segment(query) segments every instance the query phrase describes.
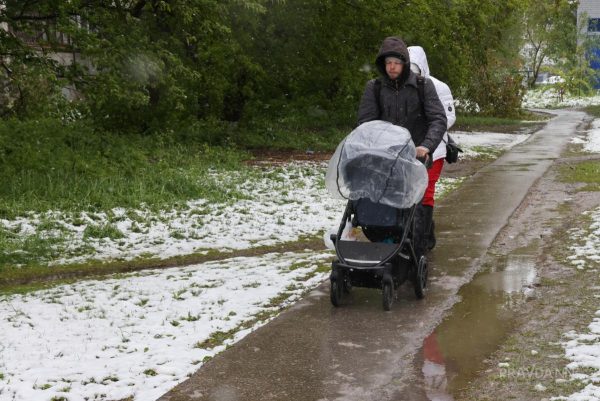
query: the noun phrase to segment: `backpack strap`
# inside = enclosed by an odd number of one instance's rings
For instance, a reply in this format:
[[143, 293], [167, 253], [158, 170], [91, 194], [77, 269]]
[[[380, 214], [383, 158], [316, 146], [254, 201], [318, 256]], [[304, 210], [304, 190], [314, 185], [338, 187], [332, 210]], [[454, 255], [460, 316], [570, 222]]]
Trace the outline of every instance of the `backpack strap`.
[[381, 98], [381, 91], [382, 83], [380, 79], [376, 78], [374, 82], [374, 94], [378, 110], [378, 118], [381, 118], [382, 112], [381, 101], [380, 96]]
[[418, 96], [421, 107], [423, 118], [425, 118], [425, 105], [424, 107], [425, 97], [424, 89], [425, 83], [425, 78], [420, 75], [417, 75], [416, 82], [417, 80], [417, 86]]

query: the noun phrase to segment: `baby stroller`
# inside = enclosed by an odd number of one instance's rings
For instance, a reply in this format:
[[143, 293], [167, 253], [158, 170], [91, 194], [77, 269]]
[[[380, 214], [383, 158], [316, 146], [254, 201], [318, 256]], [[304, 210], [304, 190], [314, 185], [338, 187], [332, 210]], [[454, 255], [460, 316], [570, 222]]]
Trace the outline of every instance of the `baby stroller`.
[[[398, 287], [408, 279], [412, 281], [417, 298], [423, 298], [428, 276], [427, 261], [425, 256], [415, 251], [415, 212], [427, 186], [427, 174], [425, 166], [415, 159], [416, 151], [409, 132], [405, 129], [383, 121], [373, 121], [360, 125], [339, 145], [329, 164], [326, 179], [327, 190], [335, 197], [348, 200], [341, 223], [336, 234], [331, 234], [331, 240], [334, 244], [337, 256], [332, 263], [330, 278], [331, 289], [330, 294], [332, 305], [340, 306], [343, 296], [353, 287], [382, 288], [384, 310], [390, 310]], [[346, 238], [344, 234], [350, 227], [363, 229], [364, 241]]]

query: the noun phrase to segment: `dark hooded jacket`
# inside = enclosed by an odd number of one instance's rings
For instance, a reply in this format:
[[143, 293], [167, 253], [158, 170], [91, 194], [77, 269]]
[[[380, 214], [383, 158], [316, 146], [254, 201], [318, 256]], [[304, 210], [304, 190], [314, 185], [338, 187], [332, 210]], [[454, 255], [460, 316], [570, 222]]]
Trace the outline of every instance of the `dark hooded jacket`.
[[[423, 108], [419, 99], [416, 75], [410, 71], [410, 56], [405, 44], [399, 37], [388, 37], [383, 42], [376, 60], [376, 65], [381, 77], [380, 103], [375, 99], [375, 79], [368, 82], [361, 100], [358, 112], [358, 124], [378, 119], [390, 122], [408, 129], [416, 146], [423, 146], [430, 150], [431, 155], [441, 141], [446, 129], [447, 120], [442, 103], [439, 99], [433, 81], [425, 78]], [[400, 58], [405, 64], [402, 73], [398, 79], [392, 81], [388, 76], [385, 69], [385, 59], [389, 56]]]

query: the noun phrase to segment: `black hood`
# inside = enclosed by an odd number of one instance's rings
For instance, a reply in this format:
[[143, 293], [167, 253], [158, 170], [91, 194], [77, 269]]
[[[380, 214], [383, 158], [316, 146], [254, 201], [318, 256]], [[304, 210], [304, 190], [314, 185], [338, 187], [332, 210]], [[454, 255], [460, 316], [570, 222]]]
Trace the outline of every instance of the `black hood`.
[[388, 78], [385, 67], [385, 57], [396, 57], [402, 60], [404, 64], [403, 72], [398, 80], [402, 82], [406, 81], [406, 80], [410, 74], [410, 56], [406, 45], [401, 38], [392, 36], [385, 38], [380, 48], [376, 61], [376, 65], [379, 72], [383, 77]]

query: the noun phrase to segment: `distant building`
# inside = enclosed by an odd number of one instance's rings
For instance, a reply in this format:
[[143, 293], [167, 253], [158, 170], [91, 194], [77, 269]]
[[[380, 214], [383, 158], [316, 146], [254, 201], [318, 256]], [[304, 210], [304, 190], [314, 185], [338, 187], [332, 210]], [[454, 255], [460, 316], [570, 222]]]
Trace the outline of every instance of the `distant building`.
[[[50, 19], [42, 22], [37, 22], [37, 27], [26, 32], [15, 30], [12, 26], [5, 22], [0, 24], [0, 29], [4, 30], [16, 39], [30, 48], [39, 54], [50, 58], [63, 65], [69, 65], [81, 61], [79, 57], [79, 52], [72, 46], [72, 42], [70, 36], [58, 31], [55, 26], [56, 22]], [[80, 25], [81, 17], [75, 17]], [[6, 6], [0, 6], [0, 11]]]
[[[581, 34], [592, 36], [600, 36], [600, 0], [580, 0], [577, 12], [577, 25], [582, 30]], [[595, 47], [589, 55], [590, 63], [591, 67], [596, 70], [600, 70], [600, 47]], [[596, 89], [600, 89], [600, 82], [596, 82], [595, 87]]]
[[[56, 29], [56, 21], [50, 18], [46, 20], [38, 21], [28, 31], [19, 31], [6, 22], [0, 23], [0, 28], [19, 41], [34, 51], [37, 55], [45, 57], [54, 61], [60, 65], [66, 66], [77, 64], [85, 66], [88, 70], [93, 72], [93, 66], [87, 61], [82, 58], [78, 49], [74, 47], [70, 36]], [[63, 88], [62, 92], [65, 97], [69, 99], [74, 99], [79, 95], [73, 86], [68, 85]], [[80, 28], [81, 26], [89, 30], [89, 25], [78, 16], [73, 17]], [[0, 4], [0, 12], [6, 9], [6, 5]]]
[[577, 18], [578, 26], [582, 26], [582, 19], [587, 17], [587, 24], [584, 24], [584, 29], [587, 28], [587, 33], [592, 35], [596, 35], [600, 34], [600, 1], [596, 0], [580, 0], [577, 12]]
[[538, 85], [544, 85], [560, 83], [565, 81], [563, 78], [557, 75], [552, 75], [546, 72], [542, 72], [538, 74], [536, 81], [537, 86]]

